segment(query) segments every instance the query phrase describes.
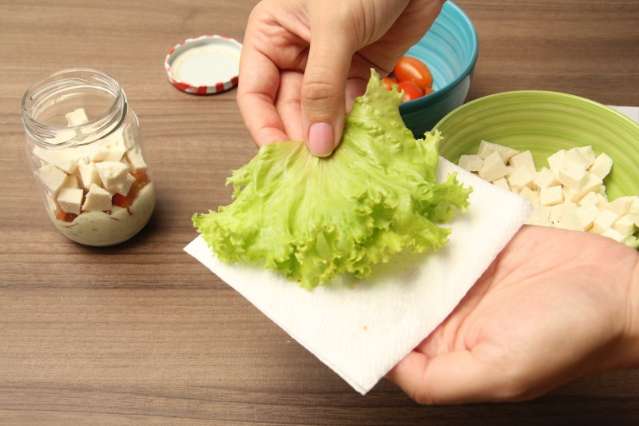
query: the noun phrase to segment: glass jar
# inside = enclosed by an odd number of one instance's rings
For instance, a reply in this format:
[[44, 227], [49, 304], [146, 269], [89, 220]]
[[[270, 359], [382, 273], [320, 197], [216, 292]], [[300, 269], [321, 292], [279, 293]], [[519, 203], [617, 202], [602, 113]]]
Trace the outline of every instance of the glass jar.
[[28, 89], [22, 100], [22, 119], [26, 135], [28, 158], [42, 193], [48, 215], [55, 227], [68, 238], [79, 243], [92, 246], [106, 246], [121, 243], [138, 233], [149, 221], [155, 205], [155, 191], [142, 152], [139, 120], [133, 110], [129, 108], [125, 93], [115, 80], [102, 72], [89, 69], [71, 69], [56, 73]]

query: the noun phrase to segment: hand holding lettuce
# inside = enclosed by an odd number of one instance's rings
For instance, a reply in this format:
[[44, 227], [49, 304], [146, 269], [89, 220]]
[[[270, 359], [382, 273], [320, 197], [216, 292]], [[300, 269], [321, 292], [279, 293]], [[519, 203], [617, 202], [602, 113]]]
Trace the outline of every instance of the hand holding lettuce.
[[291, 141], [263, 146], [250, 162], [234, 172], [228, 180], [234, 187], [234, 202], [213, 212], [193, 215], [194, 225], [220, 260], [256, 265], [275, 271], [309, 289], [328, 282], [337, 275], [346, 274], [359, 278], [368, 277], [376, 264], [388, 262], [393, 255], [404, 251], [417, 252], [434, 251], [446, 244], [450, 230], [438, 225], [450, 221], [457, 211], [467, 208], [469, 190], [461, 186], [453, 175], [441, 184], [436, 182], [440, 133], [427, 134], [424, 140], [416, 140], [404, 124], [398, 110], [402, 97], [397, 91], [387, 92], [377, 75], [373, 73], [365, 95], [357, 99], [347, 119], [341, 146], [327, 159], [313, 157], [302, 143]]

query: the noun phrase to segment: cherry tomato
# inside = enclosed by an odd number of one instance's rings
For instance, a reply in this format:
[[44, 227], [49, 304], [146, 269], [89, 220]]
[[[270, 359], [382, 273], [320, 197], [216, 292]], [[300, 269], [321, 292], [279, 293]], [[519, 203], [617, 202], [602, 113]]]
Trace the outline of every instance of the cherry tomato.
[[132, 185], [129, 192], [126, 196], [116, 193], [112, 198], [112, 203], [117, 206], [121, 207], [126, 208], [130, 207], [137, 196], [139, 192], [145, 185], [149, 183], [149, 179], [148, 176], [144, 170], [136, 170], [131, 173], [136, 179]]
[[423, 62], [415, 58], [407, 56], [402, 56], [396, 64], [393, 72], [395, 76], [400, 83], [406, 81], [412, 81], [423, 90], [428, 88], [432, 88], [433, 79], [429, 69]]
[[75, 214], [71, 213], [67, 213], [59, 209], [60, 210], [56, 210], [56, 218], [61, 221], [70, 222], [71, 222], [78, 216]]
[[383, 83], [388, 91], [391, 91], [393, 87], [397, 85], [398, 84], [397, 80], [393, 77], [384, 77], [382, 80]]
[[413, 82], [411, 81], [403, 81], [398, 84], [400, 91], [404, 93], [404, 100], [406, 101], [416, 99], [421, 97], [424, 95], [424, 91]]

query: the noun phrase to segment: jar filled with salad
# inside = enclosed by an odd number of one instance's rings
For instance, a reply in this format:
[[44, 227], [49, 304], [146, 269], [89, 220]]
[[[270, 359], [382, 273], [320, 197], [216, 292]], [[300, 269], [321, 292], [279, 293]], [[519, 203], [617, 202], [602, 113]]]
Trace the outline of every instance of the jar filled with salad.
[[107, 74], [89, 69], [72, 69], [56, 73], [28, 89], [22, 100], [22, 119], [26, 135], [26, 145], [29, 161], [41, 191], [48, 216], [56, 228], [67, 237], [81, 244], [92, 246], [108, 246], [123, 242], [135, 235], [147, 224], [156, 205], [155, 190], [142, 152], [140, 126], [135, 112], [129, 107], [125, 93], [117, 82]]

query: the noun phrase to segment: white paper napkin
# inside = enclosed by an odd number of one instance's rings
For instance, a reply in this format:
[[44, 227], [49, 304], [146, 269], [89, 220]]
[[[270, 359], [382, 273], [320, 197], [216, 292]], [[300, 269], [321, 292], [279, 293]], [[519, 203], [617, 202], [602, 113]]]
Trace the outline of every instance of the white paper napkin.
[[613, 106], [611, 105], [610, 107], [624, 114], [633, 120], [639, 123], [639, 107], [623, 106]]
[[308, 291], [269, 271], [244, 266], [224, 264], [215, 257], [201, 237], [197, 238], [184, 249], [246, 298], [272, 320], [362, 394], [366, 393], [398, 362], [415, 347], [445, 319], [522, 225], [530, 213], [531, 206], [521, 198], [486, 182], [443, 159], [440, 164], [440, 178], [456, 171], [461, 182], [472, 187], [469, 210], [452, 224], [452, 233], [448, 246], [437, 254], [398, 257], [393, 264], [382, 266], [372, 278], [353, 287], [340, 285]]

